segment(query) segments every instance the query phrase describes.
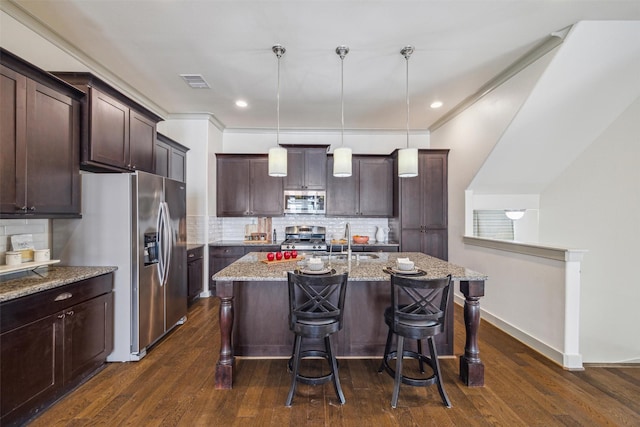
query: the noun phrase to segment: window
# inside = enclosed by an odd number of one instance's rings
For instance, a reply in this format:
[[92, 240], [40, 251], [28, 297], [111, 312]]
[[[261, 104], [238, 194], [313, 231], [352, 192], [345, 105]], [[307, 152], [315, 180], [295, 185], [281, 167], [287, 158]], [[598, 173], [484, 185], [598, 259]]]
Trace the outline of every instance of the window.
[[507, 218], [503, 210], [474, 210], [473, 215], [473, 236], [505, 240], [514, 240], [514, 232], [513, 221]]

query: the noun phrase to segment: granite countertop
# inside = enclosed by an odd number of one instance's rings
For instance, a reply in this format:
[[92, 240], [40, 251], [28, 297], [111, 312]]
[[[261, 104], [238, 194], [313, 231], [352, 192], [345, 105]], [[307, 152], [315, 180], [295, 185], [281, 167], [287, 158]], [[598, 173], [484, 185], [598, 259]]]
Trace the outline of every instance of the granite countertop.
[[[376, 259], [352, 259], [350, 269], [346, 259], [330, 260], [330, 265], [338, 274], [349, 270], [349, 279], [355, 281], [389, 281], [389, 274], [384, 272], [383, 268], [395, 265], [396, 258], [408, 258], [414, 262], [417, 269], [423, 270], [426, 274], [415, 278], [427, 279], [441, 277], [451, 274], [454, 280], [487, 280], [487, 275], [417, 252], [375, 252]], [[287, 272], [297, 268], [297, 261], [292, 261], [276, 263], [262, 263], [266, 258], [266, 253], [251, 252], [212, 276], [213, 280], [228, 281], [286, 281]], [[329, 261], [325, 258], [325, 265], [329, 266]], [[307, 254], [301, 255], [307, 257], [313, 255]]]
[[3, 302], [65, 285], [109, 273], [117, 270], [117, 267], [76, 267], [54, 266], [44, 266], [32, 270], [16, 273], [7, 274], [0, 276], [0, 302]]

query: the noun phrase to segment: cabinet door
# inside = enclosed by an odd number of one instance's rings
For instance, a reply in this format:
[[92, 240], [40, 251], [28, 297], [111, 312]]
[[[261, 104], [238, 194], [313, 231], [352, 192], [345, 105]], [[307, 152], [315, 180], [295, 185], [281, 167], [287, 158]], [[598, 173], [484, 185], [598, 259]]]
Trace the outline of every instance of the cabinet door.
[[[445, 260], [448, 260], [448, 231], [445, 229], [434, 229], [436, 230], [425, 229], [422, 233], [421, 252], [431, 256]], [[403, 243], [403, 250], [406, 250]]]
[[120, 168], [128, 168], [129, 160], [129, 107], [124, 104], [92, 87], [90, 91], [91, 107], [90, 118], [90, 135], [89, 160]]
[[186, 152], [181, 151], [176, 149], [172, 149], [170, 157], [170, 165], [169, 169], [170, 173], [170, 178], [182, 182], [186, 182]]
[[165, 177], [169, 177], [170, 162], [171, 156], [171, 147], [167, 144], [159, 140], [156, 143], [154, 158], [155, 156], [155, 174], [160, 175]]
[[327, 160], [327, 171], [326, 176], [327, 190], [326, 199], [327, 197], [326, 216], [355, 216], [359, 208], [358, 185], [358, 162], [353, 164], [351, 177], [333, 177], [333, 159], [332, 157]]
[[268, 175], [268, 158], [262, 158], [260, 159], [250, 159], [250, 204], [249, 215], [256, 216], [279, 216], [283, 215], [283, 204], [284, 200], [283, 189], [283, 178], [279, 177], [272, 177]]
[[128, 167], [132, 169], [145, 171], [150, 173], [154, 173], [154, 150], [156, 138], [156, 127], [155, 122], [140, 114], [134, 110], [130, 110], [129, 159]]
[[447, 161], [446, 154], [436, 153], [422, 153], [420, 160], [420, 174], [422, 185], [423, 202], [422, 204], [424, 212], [423, 217], [423, 225], [427, 228], [446, 228], [448, 223], [447, 218]]
[[326, 189], [327, 160], [326, 149], [322, 148], [323, 149], [307, 149], [305, 153], [305, 188], [311, 190], [322, 190]]
[[393, 214], [393, 161], [390, 159], [359, 159], [359, 215], [366, 216], [374, 216], [391, 217]]
[[2, 185], [2, 191], [0, 191], [0, 212], [11, 214], [26, 206], [25, 182], [26, 172], [25, 165], [26, 148], [26, 77], [0, 64], [0, 181]]
[[4, 333], [0, 337], [0, 404], [1, 424], [9, 424], [13, 421], [20, 420], [25, 420], [34, 415], [45, 405], [52, 400], [62, 387], [63, 379], [63, 361], [62, 324], [58, 316], [63, 317], [61, 312], [41, 319]]
[[64, 310], [64, 373], [65, 381], [79, 381], [103, 364], [107, 356], [113, 350], [113, 293], [110, 292]]
[[303, 149], [297, 149], [287, 148], [287, 175], [284, 179], [284, 188], [287, 189], [296, 190], [303, 189], [305, 185], [305, 154]]
[[218, 157], [217, 162], [217, 216], [243, 216], [247, 214], [249, 210], [249, 191], [250, 185], [249, 160], [244, 158], [226, 157]]
[[80, 104], [73, 99], [32, 80], [27, 80], [27, 181], [26, 186], [28, 211], [36, 214], [47, 213], [51, 214], [80, 213], [79, 135]]
[[209, 289], [215, 293], [215, 283], [211, 278], [213, 275], [242, 257], [245, 254], [243, 246], [233, 246], [223, 247], [209, 246]]
[[188, 299], [191, 300], [199, 294], [202, 289], [203, 265], [203, 259], [199, 258], [192, 260], [189, 257], [188, 270]]

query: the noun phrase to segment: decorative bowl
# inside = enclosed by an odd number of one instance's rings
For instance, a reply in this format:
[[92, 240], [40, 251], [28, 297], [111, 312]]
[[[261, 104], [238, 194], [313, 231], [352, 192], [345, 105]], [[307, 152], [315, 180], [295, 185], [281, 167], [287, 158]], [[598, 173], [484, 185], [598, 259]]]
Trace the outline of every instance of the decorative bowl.
[[309, 259], [306, 266], [308, 270], [314, 271], [318, 271], [323, 269], [324, 268], [324, 264], [320, 259], [314, 258], [310, 258], [312, 259]]
[[413, 261], [411, 261], [407, 258], [398, 258], [396, 261], [396, 266], [398, 270], [406, 271], [410, 271], [413, 270], [415, 265]]
[[369, 240], [369, 236], [355, 235], [353, 237], [353, 242], [357, 244], [364, 244], [368, 243]]

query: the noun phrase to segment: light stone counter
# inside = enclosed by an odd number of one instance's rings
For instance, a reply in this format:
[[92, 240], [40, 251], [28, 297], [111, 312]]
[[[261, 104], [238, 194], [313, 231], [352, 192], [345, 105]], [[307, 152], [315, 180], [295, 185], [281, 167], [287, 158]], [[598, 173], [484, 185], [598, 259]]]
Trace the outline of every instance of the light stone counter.
[[24, 272], [8, 274], [0, 276], [0, 302], [3, 302], [65, 285], [109, 273], [117, 270], [117, 267], [80, 267], [47, 266]]
[[[333, 259], [329, 260], [327, 256], [321, 256], [326, 266], [335, 269], [336, 273], [349, 272], [349, 280], [356, 281], [389, 281], [389, 275], [383, 271], [384, 268], [394, 266], [397, 258], [408, 258], [415, 263], [417, 269], [423, 270], [426, 274], [415, 278], [424, 279], [442, 277], [451, 274], [454, 281], [473, 281], [486, 280], [487, 276], [476, 272], [421, 253], [413, 252], [382, 252], [370, 253], [354, 252], [350, 267], [346, 259]], [[251, 252], [212, 276], [213, 281], [287, 281], [287, 271], [292, 271], [298, 268], [298, 261], [264, 263], [267, 253]], [[372, 259], [364, 258], [370, 254], [378, 257]], [[305, 259], [313, 255], [304, 253]]]

